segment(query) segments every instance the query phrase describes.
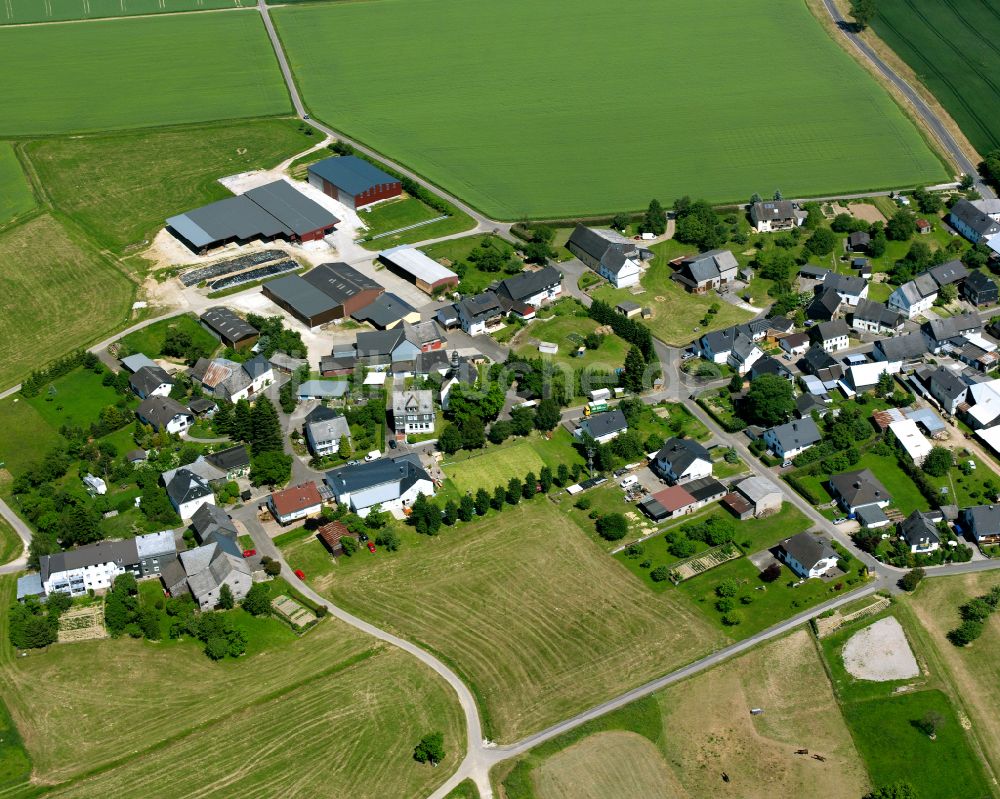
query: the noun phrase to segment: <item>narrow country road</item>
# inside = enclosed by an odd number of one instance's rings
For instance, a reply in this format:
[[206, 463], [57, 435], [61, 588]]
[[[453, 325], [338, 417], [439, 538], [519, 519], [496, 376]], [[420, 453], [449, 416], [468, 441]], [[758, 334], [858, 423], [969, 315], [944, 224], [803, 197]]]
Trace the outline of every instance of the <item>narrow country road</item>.
[[824, 0], [824, 6], [842, 34], [875, 68], [883, 77], [890, 81], [911, 105], [960, 170], [974, 178], [974, 187], [984, 198], [993, 199], [996, 195], [991, 188], [982, 182], [978, 174], [976, 165], [972, 163], [943, 122], [921, 97], [918, 92], [877, 55], [874, 49], [859, 35], [843, 17], [833, 0]]

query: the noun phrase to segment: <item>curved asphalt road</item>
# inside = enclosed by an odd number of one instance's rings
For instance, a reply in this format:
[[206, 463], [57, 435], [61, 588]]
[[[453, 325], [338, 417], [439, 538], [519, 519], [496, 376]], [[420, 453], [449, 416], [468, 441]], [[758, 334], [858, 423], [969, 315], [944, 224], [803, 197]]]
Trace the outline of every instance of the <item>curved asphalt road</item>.
[[982, 182], [978, 174], [976, 165], [971, 162], [942, 121], [920, 96], [917, 91], [880, 58], [874, 50], [851, 27], [851, 23], [846, 21], [832, 0], [824, 0], [824, 6], [842, 34], [867, 60], [873, 64], [877, 71], [892, 83], [897, 89], [913, 106], [921, 118], [961, 171], [974, 177], [974, 188], [985, 198], [996, 198], [994, 191]]

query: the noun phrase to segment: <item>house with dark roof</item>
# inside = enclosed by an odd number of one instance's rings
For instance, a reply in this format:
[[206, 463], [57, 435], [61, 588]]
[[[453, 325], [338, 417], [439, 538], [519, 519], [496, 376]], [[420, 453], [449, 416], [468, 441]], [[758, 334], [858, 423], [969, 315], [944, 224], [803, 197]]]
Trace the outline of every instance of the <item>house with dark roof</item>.
[[205, 311], [200, 317], [200, 324], [225, 346], [235, 350], [242, 350], [252, 347], [259, 338], [259, 331], [237, 315], [230, 309], [223, 306], [215, 306]]
[[507, 312], [515, 312], [524, 317], [526, 309], [536, 310], [543, 305], [556, 299], [562, 294], [562, 273], [550, 264], [539, 269], [524, 271], [512, 277], [503, 279], [496, 285], [495, 293]]
[[168, 396], [151, 396], [143, 401], [136, 410], [136, 415], [143, 424], [148, 424], [158, 431], [165, 431], [171, 434], [177, 434], [186, 430], [194, 421], [194, 416], [188, 409]]
[[328, 196], [355, 210], [363, 208], [376, 202], [401, 196], [402, 190], [401, 181], [364, 159], [353, 155], [326, 158], [310, 165], [308, 169], [308, 182]]
[[936, 523], [929, 514], [915, 510], [899, 524], [899, 536], [910, 548], [912, 554], [926, 554], [938, 549], [940, 545], [940, 537]]
[[857, 306], [860, 301], [867, 299], [869, 286], [868, 281], [858, 276], [830, 272], [823, 281], [824, 289], [831, 289], [836, 291], [843, 303], [852, 307]]
[[579, 437], [589, 436], [599, 443], [606, 443], [628, 430], [628, 424], [623, 412], [617, 408], [610, 411], [593, 414], [580, 419], [574, 434]]
[[902, 333], [904, 325], [904, 318], [898, 311], [890, 309], [882, 303], [862, 298], [857, 304], [853, 312], [851, 320], [851, 327], [860, 332], [867, 332], [879, 335]]
[[830, 321], [837, 317], [842, 303], [841, 297], [834, 288], [821, 284], [816, 287], [813, 299], [806, 308], [805, 313], [807, 318], [814, 321]]
[[988, 214], [974, 203], [965, 199], [961, 199], [951, 208], [948, 218], [949, 224], [963, 236], [975, 244], [983, 242], [988, 238], [1000, 233], [1000, 224], [995, 215]]
[[674, 437], [667, 440], [655, 456], [654, 465], [656, 471], [672, 484], [685, 483], [712, 475], [712, 459], [706, 448], [693, 439], [679, 438]]
[[927, 346], [924, 337], [919, 333], [910, 333], [890, 338], [883, 338], [876, 341], [872, 353], [875, 360], [880, 361], [900, 361], [904, 363], [911, 363], [919, 361], [927, 354]]
[[269, 508], [276, 521], [283, 525], [318, 514], [321, 510], [323, 501], [315, 482], [310, 481], [272, 493], [267, 502]]
[[771, 356], [766, 356], [759, 359], [752, 367], [749, 372], [751, 381], [752, 381], [765, 374], [778, 376], [791, 382], [794, 378], [791, 372], [782, 362]]
[[813, 375], [825, 384], [839, 379], [844, 375], [844, 366], [818, 344], [813, 344], [805, 354], [800, 362], [801, 369], [809, 374]]
[[794, 573], [804, 579], [820, 577], [837, 566], [838, 555], [826, 538], [807, 532], [803, 532], [782, 540], [778, 546], [778, 555]]
[[801, 209], [797, 203], [786, 200], [767, 200], [750, 204], [750, 219], [757, 232], [771, 232], [801, 227], [809, 213]]
[[497, 294], [491, 291], [486, 291], [477, 295], [461, 299], [455, 303], [462, 330], [470, 335], [480, 335], [488, 332], [503, 322], [505, 316], [505, 312]]
[[845, 250], [848, 252], [867, 252], [870, 242], [870, 234], [864, 231], [853, 231], [845, 238]]
[[933, 266], [925, 271], [932, 277], [939, 288], [946, 285], [960, 285], [969, 277], [969, 271], [965, 265], [959, 260], [952, 260], [945, 263]]
[[968, 343], [964, 338], [980, 333], [982, 329], [982, 323], [978, 314], [968, 312], [948, 317], [931, 319], [921, 325], [921, 332], [927, 344], [929, 351], [935, 354], [963, 347]]
[[352, 312], [351, 317], [358, 322], [366, 322], [379, 330], [391, 329], [399, 326], [405, 322], [415, 322], [420, 320], [420, 312], [393, 293], [386, 292], [381, 294], [371, 303], [356, 311]]
[[341, 439], [346, 437], [349, 444], [351, 440], [351, 431], [346, 419], [342, 414], [326, 406], [319, 405], [307, 414], [304, 421], [305, 436], [310, 450], [317, 457], [325, 457], [338, 453]]
[[152, 396], [167, 397], [175, 384], [175, 380], [160, 366], [145, 366], [129, 376], [129, 384], [133, 392], [142, 400]]
[[796, 413], [799, 418], [811, 417], [815, 413], [821, 418], [829, 413], [830, 409], [824, 401], [817, 396], [807, 392], [798, 396], [795, 401], [796, 407]]
[[882, 508], [887, 507], [893, 500], [892, 496], [868, 468], [832, 475], [829, 481], [830, 490], [832, 495], [844, 511], [853, 516], [859, 508], [868, 505], [876, 505]]
[[684, 488], [695, 500], [694, 511], [713, 502], [721, 500], [728, 492], [726, 486], [711, 476], [699, 477], [684, 483]]
[[240, 477], [248, 476], [251, 466], [249, 453], [244, 445], [237, 445], [212, 453], [206, 454], [204, 457], [207, 462], [224, 473], [226, 480], [235, 480]]
[[324, 480], [337, 501], [362, 517], [366, 517], [372, 508], [377, 505], [384, 511], [399, 511], [412, 504], [420, 492], [428, 497], [434, 496], [435, 488], [434, 482], [421, 464], [418, 454], [410, 453], [396, 458], [381, 458], [371, 461], [340, 467], [327, 473]]
[[764, 442], [774, 455], [784, 460], [790, 460], [821, 441], [822, 437], [820, 431], [811, 416], [806, 417], [773, 427], [765, 431], [763, 437]]
[[951, 371], [940, 365], [928, 375], [923, 376], [925, 385], [930, 395], [945, 412], [954, 415], [961, 404], [965, 399], [969, 386]]
[[965, 533], [973, 538], [978, 545], [1000, 543], [1000, 505], [995, 504], [968, 507], [960, 511], [959, 519], [961, 528]]
[[384, 331], [364, 331], [357, 334], [355, 345], [356, 351], [356, 360], [377, 371], [385, 371], [397, 364], [412, 364], [422, 351], [420, 343], [410, 334], [406, 325], [401, 328], [396, 328]]
[[140, 561], [135, 538], [121, 541], [103, 541], [69, 550], [39, 557], [39, 569], [40, 579], [45, 594], [64, 593], [74, 597], [86, 595], [90, 590], [99, 591], [109, 589], [117, 576], [128, 572], [137, 577], [141, 576]]
[[436, 423], [436, 412], [434, 404], [432, 391], [428, 389], [411, 390], [392, 391], [393, 427], [397, 435], [424, 434], [433, 431]]
[[998, 288], [997, 283], [980, 270], [973, 270], [966, 279], [963, 285], [962, 292], [965, 299], [976, 306], [992, 305], [998, 302]]
[[182, 519], [191, 519], [196, 511], [204, 504], [215, 504], [215, 497], [209, 479], [186, 467], [164, 473], [164, 481], [168, 497], [172, 505]]
[[578, 222], [567, 242], [567, 249], [587, 266], [609, 281], [615, 288], [624, 288], [638, 284], [642, 271], [642, 261], [652, 256], [650, 252], [636, 247], [632, 241], [611, 231], [591, 229]]
[[736, 279], [739, 265], [731, 251], [717, 249], [683, 259], [674, 273], [672, 278], [683, 285], [689, 292], [700, 294], [712, 289], [719, 290], [728, 289]]
[[195, 535], [196, 540], [201, 544], [208, 544], [220, 538], [227, 538], [235, 542], [239, 535], [238, 531], [232, 519], [226, 511], [211, 503], [205, 503], [198, 508], [191, 517], [191, 527]]
[[234, 600], [239, 601], [245, 597], [253, 583], [252, 570], [244, 559], [237, 543], [224, 536], [207, 544], [180, 553], [179, 562], [185, 577], [181, 582], [179, 571], [174, 568], [164, 572], [163, 580], [172, 596], [182, 595], [185, 587], [193, 597], [202, 611], [212, 610], [219, 604], [223, 585], [228, 586]]
[[736, 336], [726, 362], [741, 375], [746, 375], [764, 355], [763, 351], [751, 337], [741, 334]]
[[843, 319], [837, 319], [832, 321], [822, 322], [814, 326], [810, 332], [813, 342], [828, 352], [834, 352], [848, 348], [850, 329]]
[[804, 355], [809, 347], [809, 336], [805, 333], [792, 333], [777, 340], [778, 346], [786, 353], [791, 356]]

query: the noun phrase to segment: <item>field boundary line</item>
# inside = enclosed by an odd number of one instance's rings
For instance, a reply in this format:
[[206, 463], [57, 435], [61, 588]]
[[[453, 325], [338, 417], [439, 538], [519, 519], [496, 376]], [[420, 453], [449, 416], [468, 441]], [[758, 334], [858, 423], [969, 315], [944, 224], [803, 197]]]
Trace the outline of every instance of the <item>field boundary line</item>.
[[178, 11], [126, 14], [112, 16], [92, 17], [76, 19], [55, 20], [28, 22], [12, 22], [0, 23], [0, 29], [9, 28], [20, 28], [74, 24], [97, 22], [105, 22], [125, 19], [148, 18], [155, 18], [226, 12], [255, 10], [253, 6], [235, 6], [211, 9], [193, 9], [186, 11]]
[[437, 217], [393, 230], [377, 234], [364, 240], [372, 241], [392, 235], [415, 229], [450, 218], [449, 214]]

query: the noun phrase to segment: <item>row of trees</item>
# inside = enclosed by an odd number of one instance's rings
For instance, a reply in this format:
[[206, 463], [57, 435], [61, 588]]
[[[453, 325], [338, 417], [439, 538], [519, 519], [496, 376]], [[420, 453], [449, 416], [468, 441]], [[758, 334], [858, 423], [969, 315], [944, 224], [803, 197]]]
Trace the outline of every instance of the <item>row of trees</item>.
[[250, 480], [255, 485], [280, 485], [290, 479], [292, 460], [283, 450], [283, 435], [277, 411], [271, 401], [266, 397], [260, 396], [252, 406], [243, 398], [234, 405], [224, 402], [220, 403], [214, 419], [215, 428], [218, 432], [229, 435], [232, 440], [248, 443], [251, 454], [251, 467]]
[[71, 606], [72, 601], [68, 595], [57, 593], [50, 595], [44, 605], [34, 596], [27, 596], [23, 603], [12, 603], [8, 613], [8, 635], [11, 645], [18, 649], [43, 648], [57, 640], [60, 616]]
[[78, 350], [53, 362], [50, 366], [42, 370], [34, 370], [21, 384], [20, 393], [27, 398], [38, 396], [43, 389], [54, 380], [67, 374], [80, 366], [99, 372], [103, 369], [96, 355], [86, 351]]
[[961, 606], [959, 610], [962, 621], [958, 627], [950, 631], [947, 635], [950, 642], [959, 647], [965, 646], [979, 638], [982, 634], [985, 623], [1000, 604], [1000, 586], [995, 586], [987, 593], [971, 600]]

